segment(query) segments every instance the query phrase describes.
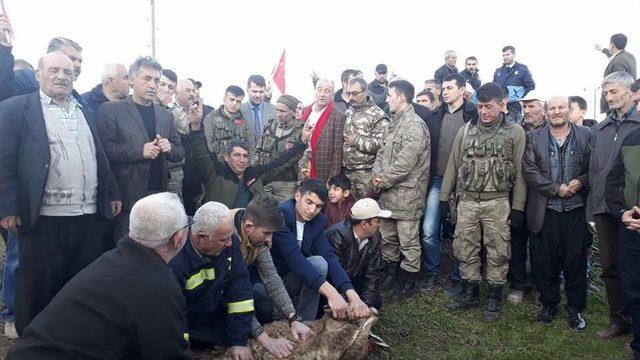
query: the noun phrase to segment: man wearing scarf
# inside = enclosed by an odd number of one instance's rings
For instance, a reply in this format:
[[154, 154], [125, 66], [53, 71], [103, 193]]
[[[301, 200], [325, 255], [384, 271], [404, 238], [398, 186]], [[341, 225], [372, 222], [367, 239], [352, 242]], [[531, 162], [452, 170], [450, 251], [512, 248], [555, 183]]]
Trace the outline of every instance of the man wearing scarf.
[[318, 178], [326, 180], [340, 173], [342, 165], [343, 133], [345, 120], [345, 115], [333, 106], [332, 97], [334, 89], [334, 85], [331, 80], [323, 79], [317, 82], [316, 87], [316, 101], [311, 105], [304, 109], [301, 120], [306, 122], [314, 128], [313, 133], [311, 137], [309, 149], [299, 164], [305, 177]]

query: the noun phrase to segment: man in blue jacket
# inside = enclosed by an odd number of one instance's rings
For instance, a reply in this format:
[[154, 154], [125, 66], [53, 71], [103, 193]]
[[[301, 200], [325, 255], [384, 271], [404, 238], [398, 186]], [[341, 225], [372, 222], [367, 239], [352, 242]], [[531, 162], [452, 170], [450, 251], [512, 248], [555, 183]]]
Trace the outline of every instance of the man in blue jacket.
[[271, 252], [275, 265], [292, 299], [298, 298], [294, 303], [297, 312], [303, 320], [312, 320], [316, 318], [321, 293], [325, 296], [334, 318], [346, 319], [348, 304], [339, 293], [344, 293], [353, 309], [355, 318], [368, 317], [369, 309], [356, 292], [347, 274], [334, 254], [324, 233], [327, 223], [326, 217], [321, 210], [327, 198], [327, 187], [320, 179], [304, 180], [298, 188], [294, 198], [283, 202], [280, 207], [284, 217], [285, 225], [282, 230], [274, 234]]
[[503, 65], [495, 70], [493, 78], [493, 82], [507, 87], [509, 91], [508, 105], [518, 111], [521, 111], [521, 106], [519, 100], [526, 96], [528, 92], [535, 89], [535, 83], [527, 66], [515, 61], [515, 48], [509, 45], [502, 48]]
[[254, 311], [253, 293], [248, 271], [241, 252], [238, 238], [229, 209], [223, 203], [209, 202], [200, 207], [194, 215], [190, 233], [185, 245], [169, 264], [180, 285], [187, 304], [187, 323], [191, 348], [212, 348], [225, 347], [230, 358], [237, 359], [250, 359], [250, 352], [246, 345], [251, 333], [251, 323]]

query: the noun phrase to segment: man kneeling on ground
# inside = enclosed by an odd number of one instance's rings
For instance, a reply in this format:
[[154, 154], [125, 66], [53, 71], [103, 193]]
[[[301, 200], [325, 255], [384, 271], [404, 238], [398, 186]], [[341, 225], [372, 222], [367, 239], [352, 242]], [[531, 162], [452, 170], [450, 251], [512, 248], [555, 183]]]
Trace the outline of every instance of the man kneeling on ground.
[[129, 235], [122, 238], [116, 248], [104, 254], [70, 280], [57, 294], [49, 304], [30, 324], [6, 357], [8, 359], [170, 359], [191, 359], [184, 315], [184, 300], [167, 263], [180, 251], [186, 240], [188, 219], [177, 195], [169, 193], [159, 193], [142, 198], [134, 204], [130, 212]]
[[380, 288], [385, 266], [382, 258], [380, 245], [382, 236], [379, 230], [381, 218], [388, 218], [392, 215], [391, 211], [381, 210], [376, 200], [365, 198], [356, 202], [351, 209], [349, 219], [335, 224], [326, 230], [326, 235], [332, 247], [342, 266], [349, 276], [354, 289], [368, 306], [380, 309], [382, 304]]
[[273, 235], [273, 246], [271, 253], [277, 269], [291, 298], [298, 299], [294, 304], [299, 315], [305, 320], [312, 320], [316, 318], [321, 294], [326, 297], [333, 316], [340, 319], [346, 318], [349, 305], [338, 291], [344, 293], [353, 309], [355, 318], [369, 317], [369, 308], [360, 298], [354, 289], [348, 276], [333, 252], [324, 233], [327, 217], [320, 212], [327, 198], [327, 188], [323, 181], [316, 179], [304, 180], [298, 188], [294, 198], [284, 202], [279, 206], [284, 216], [285, 227]]
[[209, 202], [201, 206], [194, 215], [189, 238], [181, 252], [169, 263], [181, 287], [187, 303], [187, 320], [191, 345], [193, 349], [200, 348], [226, 349], [228, 355], [234, 359], [251, 359], [251, 354], [246, 345], [251, 333], [251, 324], [254, 308], [251, 286], [247, 268], [243, 260], [239, 242], [229, 210], [223, 203]]
[[240, 240], [240, 247], [245, 263], [248, 267], [250, 279], [253, 287], [255, 306], [255, 315], [252, 320], [252, 336], [274, 356], [278, 358], [284, 358], [290, 355], [294, 345], [290, 340], [282, 338], [271, 338], [262, 328], [261, 324], [272, 322], [274, 318], [274, 304], [276, 309], [276, 317], [284, 317], [289, 321], [291, 328], [291, 334], [295, 340], [304, 340], [309, 336], [311, 329], [302, 323], [285, 288], [283, 281], [278, 274], [273, 262], [270, 251], [273, 233], [283, 228], [283, 217], [276, 197], [271, 195], [259, 195], [250, 201], [245, 210], [241, 208], [231, 210], [235, 227]]

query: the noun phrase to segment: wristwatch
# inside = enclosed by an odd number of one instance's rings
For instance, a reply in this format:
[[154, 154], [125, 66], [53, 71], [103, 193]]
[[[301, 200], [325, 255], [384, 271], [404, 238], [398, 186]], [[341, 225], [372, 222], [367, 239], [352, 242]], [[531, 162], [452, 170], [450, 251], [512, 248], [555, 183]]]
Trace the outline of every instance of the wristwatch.
[[287, 319], [290, 324], [296, 321], [301, 322], [304, 320], [296, 313], [294, 313], [287, 318], [289, 319]]

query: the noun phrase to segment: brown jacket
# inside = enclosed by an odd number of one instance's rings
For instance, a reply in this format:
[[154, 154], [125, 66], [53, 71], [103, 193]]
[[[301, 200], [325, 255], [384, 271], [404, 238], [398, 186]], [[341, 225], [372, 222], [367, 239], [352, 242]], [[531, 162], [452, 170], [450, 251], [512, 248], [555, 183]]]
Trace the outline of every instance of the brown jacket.
[[383, 184], [383, 190], [379, 202], [381, 207], [392, 211], [392, 218], [400, 220], [418, 220], [422, 217], [430, 168], [430, 133], [425, 123], [415, 112], [410, 105], [394, 114], [389, 126], [388, 131], [383, 144], [377, 155], [373, 170], [374, 176], [381, 176]]

